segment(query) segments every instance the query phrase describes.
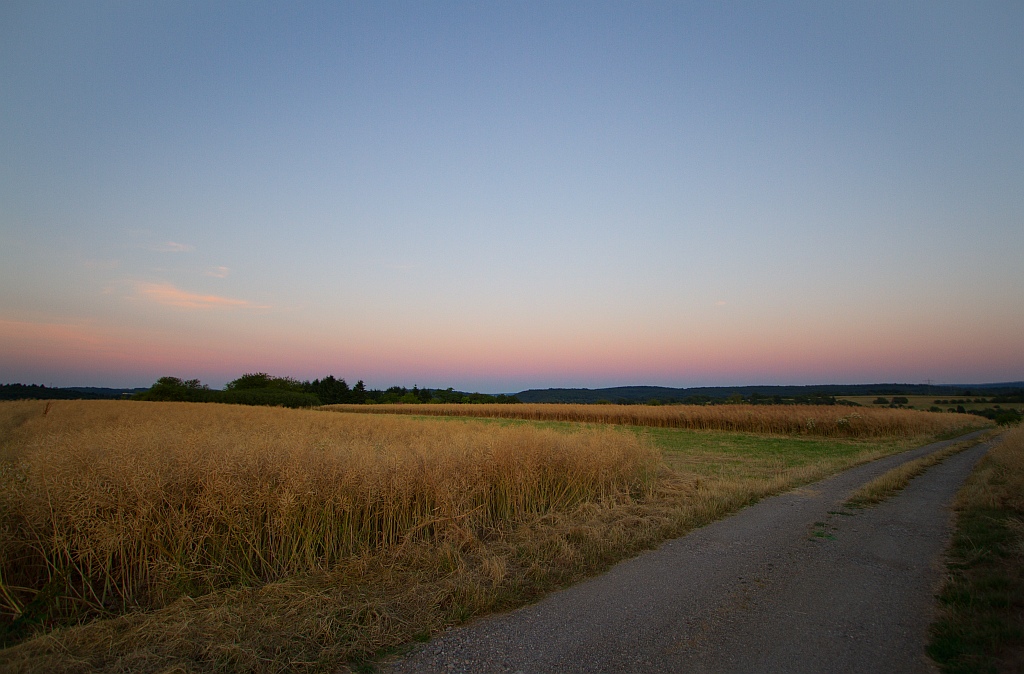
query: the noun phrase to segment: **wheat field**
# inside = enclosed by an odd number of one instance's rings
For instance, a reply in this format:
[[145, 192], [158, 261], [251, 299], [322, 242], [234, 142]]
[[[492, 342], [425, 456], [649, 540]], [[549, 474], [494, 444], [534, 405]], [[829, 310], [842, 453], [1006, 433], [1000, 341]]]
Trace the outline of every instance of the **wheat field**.
[[381, 404], [377, 405], [329, 405], [321, 409], [345, 412], [403, 415], [456, 416], [641, 426], [647, 427], [825, 437], [862, 438], [889, 438], [945, 434], [963, 429], [986, 427], [988, 422], [974, 415], [949, 413], [940, 414], [913, 410], [858, 408], [839, 406], [775, 405], [676, 405], [666, 406], [555, 404]]
[[333, 672], [358, 668], [381, 652], [478, 615], [514, 607], [605, 569], [618, 560], [716, 519], [762, 497], [918, 443], [924, 431], [889, 439], [816, 438], [803, 434], [759, 440], [756, 435], [578, 423], [547, 424], [402, 417], [208, 404], [113, 401], [0, 402], [0, 638], [0, 669], [7, 671], [162, 671]]
[[41, 403], [7, 403], [2, 408], [5, 418], [22, 418], [3, 449], [0, 515], [3, 519], [0, 567], [3, 577], [0, 612], [18, 615], [32, 593], [17, 588], [42, 588], [60, 578], [67, 608], [99, 609], [161, 605], [183, 593], [200, 593], [234, 584], [272, 581], [299, 573], [325, 570], [347, 557], [420, 539], [440, 537], [452, 525], [480, 531], [510, 527], [523, 520], [585, 502], [629, 497], [645, 489], [659, 461], [655, 450], [635, 437], [610, 430], [586, 429], [571, 434], [529, 427], [498, 428], [403, 419], [187, 403], [61, 402], [46, 407]]

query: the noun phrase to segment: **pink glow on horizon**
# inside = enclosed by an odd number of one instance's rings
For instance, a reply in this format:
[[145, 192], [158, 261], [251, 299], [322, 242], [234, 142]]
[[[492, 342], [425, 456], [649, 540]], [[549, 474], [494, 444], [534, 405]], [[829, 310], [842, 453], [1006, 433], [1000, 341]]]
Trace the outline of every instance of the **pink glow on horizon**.
[[912, 347], [896, 348], [882, 340], [864, 340], [852, 335], [830, 340], [820, 339], [799, 343], [784, 339], [748, 343], [727, 339], [623, 341], [608, 339], [585, 342], [558, 341], [526, 343], [507, 341], [481, 343], [470, 338], [439, 343], [396, 342], [375, 348], [350, 342], [341, 347], [326, 344], [275, 353], [274, 361], [317, 377], [330, 372], [342, 375], [382, 378], [395, 383], [417, 381], [438, 385], [455, 380], [564, 381], [606, 381], [684, 386], [691, 382], [771, 382], [880, 381], [971, 376], [972, 371], [991, 372], [995, 380], [1012, 380], [1015, 354], [1010, 345], [977, 341], [966, 351], [963, 343], [918, 339]]
[[114, 373], [145, 385], [164, 375], [195, 377], [217, 386], [246, 372], [264, 371], [283, 376], [314, 378], [331, 374], [351, 380], [364, 379], [372, 386], [408, 385], [469, 387], [459, 382], [508, 382], [497, 388], [586, 385], [592, 387], [634, 384], [677, 386], [728, 384], [803, 383], [890, 381], [973, 381], [983, 372], [986, 382], [1019, 379], [1019, 349], [1008, 339], [983, 339], [973, 335], [940, 334], [911, 340], [899, 335], [884, 338], [854, 333], [812, 334], [799, 341], [766, 330], [756, 339], [710, 333], [702, 337], [655, 335], [594, 335], [584, 341], [562, 333], [524, 338], [514, 335], [491, 337], [475, 334], [419, 339], [377, 339], [364, 335], [339, 336], [328, 330], [316, 332], [268, 330], [241, 338], [230, 326], [202, 334], [175, 334], [149, 329], [119, 329], [90, 322], [57, 323], [0, 320], [0, 367], [5, 375], [33, 369], [74, 377], [63, 385], [83, 385], [101, 373]]

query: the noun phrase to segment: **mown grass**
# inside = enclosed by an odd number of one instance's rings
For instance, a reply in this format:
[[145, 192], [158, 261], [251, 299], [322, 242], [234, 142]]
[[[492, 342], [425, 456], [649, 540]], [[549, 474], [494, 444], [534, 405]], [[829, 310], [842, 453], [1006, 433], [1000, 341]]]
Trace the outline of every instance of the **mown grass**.
[[662, 450], [667, 461], [672, 465], [681, 469], [698, 471], [729, 472], [730, 465], [739, 464], [741, 472], [747, 472], [752, 465], [758, 466], [758, 472], [771, 467], [794, 468], [827, 461], [842, 461], [865, 452], [880, 451], [888, 452], [910, 447], [923, 436], [864, 440], [797, 437], [789, 436], [665, 429], [645, 429], [639, 432], [654, 441]]
[[0, 652], [0, 666], [12, 671], [331, 671], [364, 665], [379, 654], [476, 616], [517, 606], [610, 567], [613, 563], [778, 491], [819, 478], [853, 464], [926, 441], [922, 435], [863, 439], [777, 436], [573, 423], [406, 418], [182, 403], [58, 402], [47, 411], [42, 402], [1, 404], [0, 479], [0, 604], [9, 647]]
[[1003, 441], [989, 452], [974, 471], [957, 497], [957, 526], [948, 556], [947, 576], [939, 597], [941, 610], [939, 619], [932, 625], [928, 653], [945, 673], [1018, 672], [1024, 670], [1024, 427], [1018, 426], [1004, 436]]

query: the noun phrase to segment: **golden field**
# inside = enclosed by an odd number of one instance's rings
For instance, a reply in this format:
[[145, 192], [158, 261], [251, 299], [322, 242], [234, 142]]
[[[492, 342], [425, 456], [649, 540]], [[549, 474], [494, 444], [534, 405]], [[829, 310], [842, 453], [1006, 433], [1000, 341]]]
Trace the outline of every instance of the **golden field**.
[[937, 414], [912, 410], [859, 408], [835, 406], [773, 405], [673, 405], [669, 406], [550, 404], [491, 404], [469, 405], [443, 404], [383, 404], [379, 405], [329, 405], [320, 409], [344, 412], [438, 416], [459, 416], [640, 426], [646, 427], [827, 437], [864, 438], [893, 438], [920, 435], [938, 435], [968, 427], [982, 427], [988, 424], [976, 416], [960, 414]]
[[[968, 411], [991, 408], [996, 404], [1005, 409], [1015, 409], [1024, 412], [1024, 403], [1007, 402], [995, 403], [989, 402], [993, 396], [933, 395], [905, 395], [908, 401], [905, 407], [912, 409], [925, 410], [938, 406], [943, 412], [961, 405]], [[842, 396], [838, 399], [855, 403], [870, 408], [886, 409], [885, 407], [875, 404], [875, 400], [880, 396]], [[893, 396], [889, 395], [881, 397], [891, 400]], [[973, 402], [978, 399], [985, 402]]]
[[[206, 404], [111, 401], [25, 401], [0, 404], [0, 622], [7, 648], [0, 650], [0, 667], [12, 671], [345, 671], [382, 652], [483, 613], [517, 606], [760, 498], [956, 429], [926, 424], [932, 417], [958, 419], [963, 429], [985, 423], [975, 416], [925, 415], [874, 426], [855, 424], [866, 437], [729, 433], [661, 427], [640, 429], [595, 424], [418, 418]], [[806, 429], [806, 409], [785, 408]], [[833, 410], [813, 409], [823, 425]]]
[[103, 402], [54, 402], [45, 416], [42, 403], [6, 404], [4, 416], [23, 419], [4, 446], [2, 492], [4, 523], [2, 546], [3, 595], [0, 611], [18, 614], [32, 595], [12, 588], [41, 588], [58, 577], [66, 581], [67, 601], [78, 607], [94, 609], [161, 605], [183, 593], [200, 593], [238, 583], [266, 582], [305, 572], [324, 570], [348, 557], [420, 539], [436, 539], [451, 523], [475, 531], [487, 531], [586, 502], [638, 495], [649, 483], [659, 460], [655, 450], [635, 437], [610, 430], [585, 429], [571, 434], [525, 426], [502, 428], [418, 422], [410, 419], [330, 415], [309, 411], [179, 403]]

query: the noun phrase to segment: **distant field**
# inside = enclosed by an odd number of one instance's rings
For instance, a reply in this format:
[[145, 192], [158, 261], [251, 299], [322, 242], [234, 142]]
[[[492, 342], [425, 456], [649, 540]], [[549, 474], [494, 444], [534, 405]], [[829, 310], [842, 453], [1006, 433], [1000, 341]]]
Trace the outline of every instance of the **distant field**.
[[[938, 407], [945, 412], [951, 408], [955, 410], [959, 404], [967, 411], [976, 410], [982, 410], [994, 407], [995, 403], [987, 402], [992, 398], [980, 396], [940, 396], [930, 395], [926, 396], [912, 395], [907, 395], [906, 407], [919, 410], [929, 410], [934, 406]], [[887, 406], [873, 402], [880, 396], [842, 396], [839, 400], [846, 400], [863, 406], [883, 409]], [[1024, 403], [997, 403], [1004, 409], [1015, 409], [1024, 413]], [[894, 396], [881, 396], [891, 401]], [[985, 402], [974, 402], [977, 400]]]
[[[955, 432], [955, 424], [916, 426], [908, 420], [941, 419], [979, 426], [979, 417], [886, 410], [873, 420], [902, 418], [883, 435], [861, 437], [808, 435], [806, 416], [796, 434], [763, 434], [545, 420], [404, 417], [207, 404], [116, 401], [0, 402], [0, 639], [0, 667], [14, 671], [334, 671], [362, 667], [367, 658], [484, 613], [515, 607], [772, 493], [825, 476], [854, 464]], [[817, 409], [816, 428], [838, 422]]]
[[459, 416], [588, 423], [753, 433], [848, 438], [902, 438], [919, 435], [933, 435], [986, 426], [987, 422], [973, 415], [960, 414], [938, 415], [914, 410], [857, 408], [836, 406], [782, 405], [668, 405], [664, 406], [559, 404], [491, 404], [469, 405], [419, 404], [383, 404], [379, 405], [330, 405], [320, 409], [342, 412], [396, 415]]

